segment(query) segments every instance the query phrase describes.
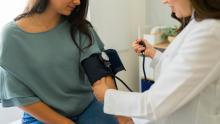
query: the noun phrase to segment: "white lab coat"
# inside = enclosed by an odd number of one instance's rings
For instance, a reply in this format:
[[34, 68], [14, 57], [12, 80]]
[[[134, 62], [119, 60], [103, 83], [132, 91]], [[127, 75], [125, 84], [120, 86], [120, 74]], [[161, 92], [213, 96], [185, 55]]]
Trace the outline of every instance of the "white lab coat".
[[109, 114], [129, 116], [146, 120], [145, 124], [220, 124], [220, 20], [208, 19], [201, 22], [198, 22], [193, 19], [190, 23], [176, 38], [163, 54], [157, 52], [156, 56], [152, 61], [151, 65], [155, 70], [155, 83], [150, 90], [143, 93], [134, 93], [112, 90], [108, 90], [105, 95], [104, 108], [104, 112]]

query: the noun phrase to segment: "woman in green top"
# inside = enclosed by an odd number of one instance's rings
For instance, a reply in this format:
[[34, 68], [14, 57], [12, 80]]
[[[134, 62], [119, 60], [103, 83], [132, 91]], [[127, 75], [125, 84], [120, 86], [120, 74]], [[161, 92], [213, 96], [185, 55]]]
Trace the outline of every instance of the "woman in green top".
[[[95, 99], [92, 90], [91, 86], [84, 73], [81, 66], [81, 61], [93, 54], [101, 52], [104, 48], [104, 46], [96, 33], [93, 29], [90, 23], [86, 20], [86, 16], [88, 7], [88, 0], [29, 0], [28, 6], [23, 14], [19, 15], [16, 19], [5, 26], [1, 34], [0, 39], [1, 44], [0, 61], [1, 82], [0, 89], [0, 100], [2, 103], [3, 107], [8, 107], [17, 106], [25, 111], [23, 119], [23, 124], [41, 124], [43, 123], [50, 124], [114, 124], [118, 123], [114, 117], [103, 113], [102, 104]], [[106, 77], [94, 84], [99, 86], [100, 83], [108, 83], [109, 87], [114, 88], [111, 77]]]

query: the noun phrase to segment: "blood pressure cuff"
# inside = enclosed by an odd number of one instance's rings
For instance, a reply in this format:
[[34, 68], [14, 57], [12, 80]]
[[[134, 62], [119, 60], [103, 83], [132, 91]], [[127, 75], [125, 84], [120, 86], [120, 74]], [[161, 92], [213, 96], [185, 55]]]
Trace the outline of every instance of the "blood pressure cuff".
[[108, 55], [110, 63], [111, 63], [111, 66], [110, 66], [113, 73], [115, 75], [119, 72], [123, 70], [126, 70], [118, 54], [116, 50], [112, 49], [108, 49], [108, 50], [103, 51]]
[[84, 70], [92, 86], [96, 81], [100, 80], [103, 77], [107, 76], [112, 75], [111, 70], [106, 67], [105, 66], [100, 59], [100, 54], [94, 54], [92, 55], [88, 58], [82, 61], [82, 63], [81, 63]]
[[105, 58], [103, 58], [101, 53], [96, 53], [87, 58], [81, 62], [83, 68], [92, 86], [96, 81], [97, 81], [101, 79], [103, 77], [109, 76], [113, 76], [117, 74], [119, 72], [125, 69], [117, 52], [118, 51], [116, 51], [112, 49], [107, 49], [109, 50], [102, 51], [107, 55], [109, 60], [105, 60]]

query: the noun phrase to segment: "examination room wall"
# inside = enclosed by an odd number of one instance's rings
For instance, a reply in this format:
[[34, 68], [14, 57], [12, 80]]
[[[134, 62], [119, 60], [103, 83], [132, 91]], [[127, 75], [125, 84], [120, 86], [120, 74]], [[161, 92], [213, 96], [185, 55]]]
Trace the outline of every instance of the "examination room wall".
[[[145, 17], [146, 9], [146, 0], [140, 0], [136, 1], [132, 0], [92, 0], [91, 3], [90, 9], [91, 15], [91, 19], [92, 23], [106, 46], [106, 48], [112, 48], [118, 50], [118, 51], [127, 70], [126, 72], [122, 72], [118, 75], [127, 82], [130, 87], [136, 91], [138, 91], [138, 57], [136, 56], [131, 48], [131, 44], [137, 37], [138, 24], [143, 26], [146, 21]], [[125, 90], [125, 88], [119, 84], [119, 86], [121, 90]]]
[[[162, 4], [161, 0], [91, 0], [90, 12], [91, 18], [92, 23], [102, 39], [106, 46], [106, 48], [113, 48], [118, 50], [121, 58], [126, 67], [127, 71], [119, 74], [119, 76], [127, 82], [129, 86], [136, 91], [140, 90], [138, 85], [139, 70], [138, 66], [139, 62], [138, 57], [136, 56], [131, 48], [132, 41], [136, 40], [138, 36], [138, 28], [140, 27], [145, 30], [149, 30], [151, 28], [155, 26], [166, 25], [170, 26], [178, 23], [170, 17], [170, 9]], [[125, 88], [119, 84], [121, 89], [125, 91]]]

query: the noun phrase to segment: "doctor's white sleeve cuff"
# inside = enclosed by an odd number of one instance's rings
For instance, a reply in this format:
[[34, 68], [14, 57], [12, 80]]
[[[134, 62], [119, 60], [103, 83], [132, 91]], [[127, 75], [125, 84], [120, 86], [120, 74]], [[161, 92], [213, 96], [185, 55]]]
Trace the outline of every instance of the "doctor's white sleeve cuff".
[[104, 108], [104, 112], [109, 114], [116, 115], [126, 115], [127, 117], [128, 113], [130, 116], [130, 112], [131, 110], [129, 109], [136, 109], [136, 105], [135, 107], [133, 103], [136, 101], [135, 99], [137, 95], [138, 94], [131, 93], [133, 94], [131, 94], [127, 92], [120, 91], [114, 90], [107, 90], [106, 95], [105, 93]]
[[148, 124], [153, 121], [143, 118], [132, 118], [132, 119], [134, 123], [135, 124]]
[[152, 112], [150, 105], [149, 105], [146, 103], [147, 99], [147, 92], [143, 93], [126, 92], [122, 91], [112, 90], [107, 90], [107, 91], [105, 95], [104, 106], [104, 112], [108, 114], [114, 115], [118, 115], [132, 117], [146, 117], [147, 113], [148, 112]]
[[152, 60], [150, 64], [150, 68], [151, 67], [154, 69], [159, 62], [162, 54], [160, 51], [156, 50], [156, 52], [155, 56]]

